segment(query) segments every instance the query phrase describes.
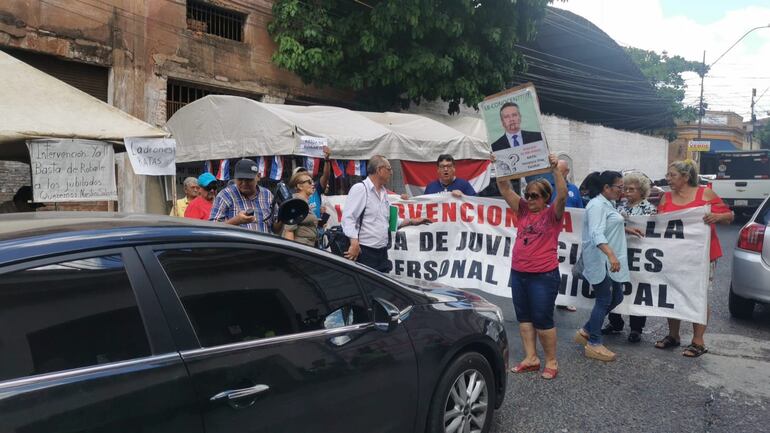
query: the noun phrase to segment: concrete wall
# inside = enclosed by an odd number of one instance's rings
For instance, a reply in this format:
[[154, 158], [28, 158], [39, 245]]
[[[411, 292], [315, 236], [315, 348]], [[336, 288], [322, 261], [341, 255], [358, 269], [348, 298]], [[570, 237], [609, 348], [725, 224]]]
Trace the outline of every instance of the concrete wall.
[[[308, 99], [343, 103], [351, 98], [347, 93], [304, 85], [299, 78], [272, 65], [270, 58], [275, 47], [267, 31], [272, 3], [265, 0], [218, 0], [209, 3], [246, 14], [243, 43], [187, 29], [185, 2], [162, 0], [103, 0], [59, 2], [46, 2], [38, 0], [7, 0], [0, 3], [0, 46], [19, 48], [110, 68], [109, 103], [149, 123], [160, 126], [166, 123], [166, 89], [169, 78], [260, 96], [271, 102]], [[118, 160], [119, 201], [121, 210], [133, 212], [165, 212], [159, 179], [136, 177], [125, 164]]]

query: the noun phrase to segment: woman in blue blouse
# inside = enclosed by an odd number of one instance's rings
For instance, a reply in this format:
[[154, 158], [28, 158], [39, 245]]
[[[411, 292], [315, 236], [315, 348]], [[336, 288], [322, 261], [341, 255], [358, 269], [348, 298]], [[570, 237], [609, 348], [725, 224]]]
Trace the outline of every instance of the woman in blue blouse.
[[590, 200], [587, 206], [583, 225], [582, 254], [584, 267], [583, 278], [592, 284], [595, 297], [595, 304], [589, 318], [584, 327], [578, 330], [575, 336], [576, 341], [584, 345], [586, 357], [608, 362], [615, 360], [616, 355], [602, 344], [601, 328], [605, 318], [609, 312], [623, 301], [623, 291], [621, 283], [630, 281], [627, 260], [627, 247], [623, 216], [617, 212], [615, 202], [621, 197], [624, 186], [621, 173], [614, 171], [605, 171], [598, 175], [594, 175], [588, 185]]

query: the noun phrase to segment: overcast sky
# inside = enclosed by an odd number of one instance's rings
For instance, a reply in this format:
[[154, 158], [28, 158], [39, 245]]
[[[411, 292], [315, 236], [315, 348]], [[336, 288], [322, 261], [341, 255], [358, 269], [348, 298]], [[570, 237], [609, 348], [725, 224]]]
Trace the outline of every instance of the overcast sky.
[[[770, 25], [770, 0], [570, 0], [566, 2], [555, 0], [553, 6], [571, 11], [591, 21], [622, 46], [632, 46], [658, 52], [666, 51], [671, 55], [680, 55], [689, 60], [701, 61], [705, 49], [707, 64], [711, 64], [747, 31], [754, 27]], [[757, 88], [757, 98], [765, 92], [755, 107], [758, 118], [768, 117], [770, 108], [770, 28], [755, 30], [733, 48], [715, 64], [705, 78], [704, 97], [711, 110], [735, 111], [749, 121], [752, 88]], [[700, 90], [700, 78], [695, 74], [684, 74], [688, 84], [686, 103], [697, 104]]]

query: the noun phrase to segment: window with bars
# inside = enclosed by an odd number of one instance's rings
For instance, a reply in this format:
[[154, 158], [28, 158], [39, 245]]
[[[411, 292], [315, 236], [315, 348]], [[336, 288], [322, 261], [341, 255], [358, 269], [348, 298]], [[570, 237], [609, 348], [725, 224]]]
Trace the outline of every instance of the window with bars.
[[262, 95], [242, 92], [221, 88], [201, 86], [191, 83], [169, 79], [167, 84], [166, 105], [166, 112], [167, 120], [171, 118], [176, 111], [188, 104], [209, 95], [225, 95], [240, 96], [259, 101]]
[[186, 9], [187, 25], [188, 29], [213, 35], [243, 43], [243, 34], [246, 15], [238, 12], [214, 6], [204, 2], [198, 1], [188, 0]]

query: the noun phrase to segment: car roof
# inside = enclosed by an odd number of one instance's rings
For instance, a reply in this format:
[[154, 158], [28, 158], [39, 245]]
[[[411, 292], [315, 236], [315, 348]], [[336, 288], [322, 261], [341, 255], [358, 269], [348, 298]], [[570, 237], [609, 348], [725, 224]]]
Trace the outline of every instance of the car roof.
[[148, 214], [135, 214], [104, 212], [47, 212], [37, 212], [6, 214], [0, 215], [0, 264], [28, 257], [91, 249], [137, 245], [155, 242], [169, 242], [189, 240], [233, 240], [274, 242], [278, 239], [274, 236], [260, 233], [221, 223], [182, 218]]
[[192, 219], [150, 214], [135, 214], [111, 212], [64, 212], [44, 211], [42, 212], [12, 213], [0, 215], [0, 241], [84, 230], [100, 230], [143, 227], [186, 227], [191, 228], [196, 227], [229, 230], [240, 230], [236, 227], [219, 223]]

